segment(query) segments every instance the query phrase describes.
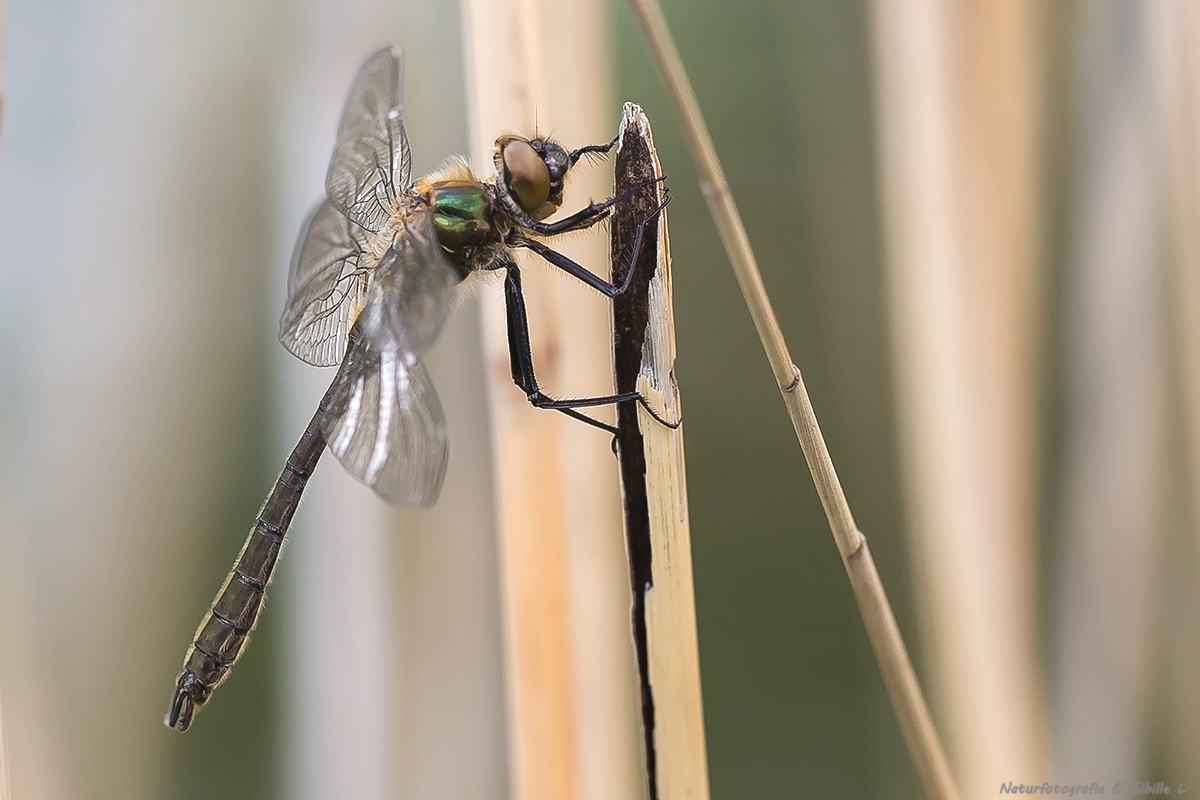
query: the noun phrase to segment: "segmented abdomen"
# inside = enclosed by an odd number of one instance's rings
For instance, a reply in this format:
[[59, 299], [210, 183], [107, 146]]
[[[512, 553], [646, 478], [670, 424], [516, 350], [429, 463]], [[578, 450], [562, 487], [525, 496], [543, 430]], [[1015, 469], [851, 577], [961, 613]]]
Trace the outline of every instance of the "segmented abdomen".
[[256, 621], [287, 530], [305, 487], [325, 447], [320, 425], [325, 405], [323, 401], [289, 458], [273, 489], [267, 498], [233, 568], [203, 619], [185, 656], [183, 667], [165, 724], [181, 731], [187, 730], [195, 713], [208, 699], [214, 689], [223, 681], [243, 650]]

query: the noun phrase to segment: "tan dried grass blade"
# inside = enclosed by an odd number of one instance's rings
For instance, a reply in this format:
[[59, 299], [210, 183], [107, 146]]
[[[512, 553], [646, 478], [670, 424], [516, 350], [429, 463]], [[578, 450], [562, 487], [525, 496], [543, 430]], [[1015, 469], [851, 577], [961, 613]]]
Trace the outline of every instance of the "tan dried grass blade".
[[[572, 670], [566, 578], [565, 525], [557, 416], [532, 409], [510, 382], [502, 312], [486, 297], [481, 309], [491, 417], [506, 679], [510, 788], [514, 800], [570, 800], [576, 796]], [[538, 16], [522, 12], [528, 3], [479, 1], [464, 4], [471, 156], [480, 171], [491, 163], [492, 140], [503, 131], [530, 131], [543, 80], [537, 69], [541, 35], [528, 24]], [[531, 319], [546, 319], [552, 308], [549, 294], [532, 280], [524, 282]], [[552, 345], [557, 332], [543, 327], [533, 341], [534, 359]]]
[[[559, 414], [532, 408], [511, 380], [503, 306], [498, 296], [486, 292], [481, 312], [490, 399], [504, 625], [511, 794], [514, 800], [593, 800], [630, 796], [638, 789], [637, 734], [629, 638], [623, 610], [627, 594], [619, 531], [619, 508], [614, 461], [606, 435]], [[598, 1], [472, 0], [464, 5], [471, 152], [477, 171], [491, 173], [493, 139], [503, 131], [532, 136], [538, 124], [569, 148], [610, 140], [612, 122], [601, 110], [605, 93]], [[532, 349], [539, 382], [550, 395], [587, 396], [609, 394], [608, 303], [602, 296], [535, 259], [520, 260], [531, 327]], [[568, 212], [609, 191], [606, 165], [579, 165], [567, 188]], [[603, 236], [554, 239], [550, 245], [591, 268], [603, 263]], [[571, 85], [570, 93], [547, 93], [547, 81]]]
[[[641, 251], [634, 253], [638, 223], [652, 214], [662, 201], [661, 184], [646, 185], [615, 210], [611, 230], [614, 283], [633, 269], [631, 288], [614, 301], [615, 366], [617, 391], [637, 390], [645, 403], [625, 403], [617, 413], [627, 544], [633, 593], [633, 626], [639, 666], [645, 764], [649, 797], [655, 800], [705, 800], [709, 794], [700, 679], [680, 404], [673, 372], [676, 351], [671, 296], [670, 252], [665, 212], [644, 229]], [[646, 117], [639, 107], [627, 102], [622, 116], [615, 191], [620, 195], [662, 175]]]

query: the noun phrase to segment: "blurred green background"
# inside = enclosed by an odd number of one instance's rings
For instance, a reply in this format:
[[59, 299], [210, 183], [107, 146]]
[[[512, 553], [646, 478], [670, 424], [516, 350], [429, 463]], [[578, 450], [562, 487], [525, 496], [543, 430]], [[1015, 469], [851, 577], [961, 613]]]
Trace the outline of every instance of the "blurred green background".
[[[757, 336], [698, 188], [697, 177], [642, 37], [625, 3], [612, 3], [619, 96], [642, 104], [655, 127], [655, 141], [672, 189], [671, 220], [680, 388], [685, 410], [689, 489], [709, 764], [713, 797], [918, 797], [919, 792], [836, 549]], [[860, 3], [778, 1], [749, 4], [663, 4], [709, 125], [794, 359], [801, 370], [858, 525], [866, 534], [904, 630], [914, 633], [908, 600], [885, 322], [866, 19]]]

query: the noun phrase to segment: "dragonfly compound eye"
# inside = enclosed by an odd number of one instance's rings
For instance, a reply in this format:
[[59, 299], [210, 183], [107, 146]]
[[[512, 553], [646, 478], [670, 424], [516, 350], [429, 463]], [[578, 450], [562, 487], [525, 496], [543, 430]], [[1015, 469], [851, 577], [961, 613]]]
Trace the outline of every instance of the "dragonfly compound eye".
[[504, 144], [502, 153], [505, 170], [505, 180], [522, 210], [529, 214], [534, 214], [545, 204], [550, 194], [551, 186], [551, 177], [547, 165], [530, 144], [525, 140], [515, 139]]

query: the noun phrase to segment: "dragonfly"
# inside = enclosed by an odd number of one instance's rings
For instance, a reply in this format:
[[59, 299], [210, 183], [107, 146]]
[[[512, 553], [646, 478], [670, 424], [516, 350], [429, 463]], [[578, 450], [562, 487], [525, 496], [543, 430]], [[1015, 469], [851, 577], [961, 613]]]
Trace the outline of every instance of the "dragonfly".
[[[573, 400], [547, 396], [536, 382], [520, 270], [512, 254], [522, 247], [612, 299], [629, 288], [633, 268], [617, 286], [543, 243], [542, 239], [589, 228], [607, 217], [622, 195], [597, 202], [553, 222], [545, 221], [562, 207], [566, 175], [583, 157], [608, 155], [618, 140], [568, 151], [548, 137], [504, 134], [495, 141], [494, 176], [481, 181], [462, 157], [452, 158], [431, 174], [414, 180], [402, 106], [402, 55], [397, 47], [384, 47], [370, 56], [357, 72], [343, 110], [326, 179], [326, 197], [304, 222], [291, 260], [285, 308], [280, 321], [280, 342], [295, 356], [314, 366], [338, 366], [338, 371], [265, 502], [234, 565], [201, 622], [186, 653], [164, 725], [184, 732], [239, 658], [256, 623], [286, 532], [319, 458], [327, 448], [354, 477], [391, 505], [428, 508], [440, 494], [448, 462], [448, 430], [439, 397], [421, 359], [438, 338], [458, 293], [479, 277], [502, 273], [512, 378], [534, 407], [556, 410], [614, 434], [615, 429], [579, 410], [642, 399], [635, 391]], [[640, 224], [631, 255], [637, 261], [645, 225], [655, 219], [670, 198], [664, 193], [663, 203]]]

